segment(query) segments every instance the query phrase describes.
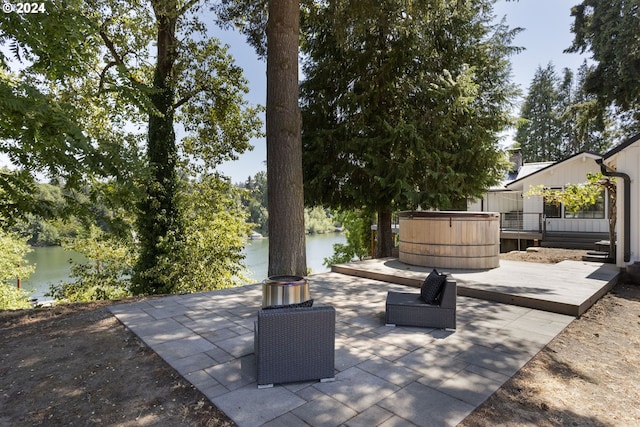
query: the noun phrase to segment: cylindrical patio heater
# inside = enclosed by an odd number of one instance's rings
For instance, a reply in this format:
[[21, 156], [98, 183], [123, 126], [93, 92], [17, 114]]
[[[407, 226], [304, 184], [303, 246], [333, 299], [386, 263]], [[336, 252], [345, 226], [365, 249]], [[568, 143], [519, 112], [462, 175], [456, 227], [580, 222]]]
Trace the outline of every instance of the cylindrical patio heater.
[[271, 276], [262, 283], [262, 293], [263, 297], [262, 304], [263, 307], [275, 306], [301, 303], [310, 300], [309, 283], [304, 277], [298, 276]]

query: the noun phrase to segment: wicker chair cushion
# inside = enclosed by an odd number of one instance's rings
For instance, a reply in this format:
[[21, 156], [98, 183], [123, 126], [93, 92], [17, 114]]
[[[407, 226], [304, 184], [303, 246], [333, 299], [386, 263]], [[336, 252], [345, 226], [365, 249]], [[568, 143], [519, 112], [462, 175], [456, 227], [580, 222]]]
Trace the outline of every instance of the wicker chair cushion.
[[440, 275], [435, 268], [431, 272], [424, 281], [421, 287], [421, 296], [425, 303], [430, 304], [437, 304], [444, 284], [446, 281], [446, 275]]
[[300, 303], [289, 304], [285, 305], [274, 305], [261, 308], [264, 310], [274, 309], [291, 308], [303, 308], [312, 307], [314, 301], [315, 300], [311, 299]]

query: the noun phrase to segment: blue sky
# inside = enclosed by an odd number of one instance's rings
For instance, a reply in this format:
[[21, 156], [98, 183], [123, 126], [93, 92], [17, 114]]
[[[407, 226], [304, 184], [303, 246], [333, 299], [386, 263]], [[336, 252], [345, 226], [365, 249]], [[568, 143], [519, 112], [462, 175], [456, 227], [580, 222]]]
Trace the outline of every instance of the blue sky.
[[[566, 67], [576, 71], [585, 58], [576, 54], [566, 54], [562, 52], [572, 44], [573, 36], [570, 30], [573, 22], [570, 13], [572, 6], [579, 4], [581, 0], [527, 0], [511, 1], [499, 0], [496, 4], [494, 10], [497, 17], [505, 16], [510, 27], [520, 27], [525, 29], [515, 38], [514, 45], [524, 47], [524, 51], [512, 57], [513, 80], [525, 94], [538, 65], [544, 67], [551, 61], [558, 73]], [[232, 31], [228, 32], [214, 31], [214, 35], [229, 45], [238, 65], [243, 67], [250, 86], [249, 102], [265, 105], [266, 89], [266, 63], [258, 59], [253, 49], [246, 44], [244, 37]], [[226, 163], [220, 167], [220, 171], [231, 178], [234, 183], [243, 181], [261, 170], [265, 170], [266, 150], [265, 139], [253, 140], [254, 150], [243, 154], [239, 160]]]

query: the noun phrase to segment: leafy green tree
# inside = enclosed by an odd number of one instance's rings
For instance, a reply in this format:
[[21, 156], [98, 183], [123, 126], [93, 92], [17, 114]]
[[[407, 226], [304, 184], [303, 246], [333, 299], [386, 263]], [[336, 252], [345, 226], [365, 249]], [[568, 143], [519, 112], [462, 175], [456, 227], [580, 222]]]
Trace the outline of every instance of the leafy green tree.
[[[118, 107], [123, 102], [114, 102], [120, 96], [126, 96], [127, 91], [114, 92], [104, 91], [100, 103], [89, 102], [99, 90], [98, 83], [105, 80], [100, 76], [101, 48], [98, 24], [91, 18], [99, 9], [96, 5], [77, 0], [62, 2], [47, 2], [46, 13], [32, 14], [9, 13], [0, 15], [0, 42], [6, 48], [0, 50], [0, 152], [9, 158], [16, 169], [0, 171], [0, 220], [7, 226], [29, 212], [47, 218], [76, 211], [83, 203], [66, 203], [67, 211], [52, 211], [49, 201], [40, 199], [36, 184], [36, 176], [58, 179], [64, 185], [67, 202], [74, 202], [74, 192], [89, 182], [91, 178], [121, 177], [131, 170], [137, 170], [127, 160], [134, 158], [126, 153], [134, 146], [126, 147], [118, 138], [122, 133], [117, 126], [105, 130], [104, 124], [128, 114]], [[103, 132], [98, 136], [98, 125], [103, 125]]]
[[175, 114], [178, 109], [183, 109], [178, 116], [189, 134], [183, 143], [186, 154], [197, 154], [206, 167], [199, 170], [203, 173], [223, 160], [234, 157], [234, 152], [242, 152], [249, 147], [249, 139], [257, 133], [257, 109], [247, 108], [241, 96], [248, 91], [241, 70], [233, 64], [225, 48], [215, 39], [206, 37], [201, 24], [196, 17], [201, 6], [200, 2], [152, 1], [157, 45], [152, 81], [149, 86], [152, 109], [149, 115], [147, 156], [150, 171], [145, 184], [146, 193], [139, 206], [138, 227], [142, 247], [134, 278], [134, 293], [162, 293], [175, 291], [176, 282], [166, 280], [173, 275], [171, 257], [180, 252], [185, 244], [185, 230], [179, 210], [180, 185], [177, 173], [179, 156], [174, 129]]
[[304, 212], [305, 224], [305, 232], [308, 234], [323, 234], [335, 230], [334, 220], [327, 210], [320, 206], [316, 206], [311, 208], [306, 208]]
[[[263, 234], [268, 235], [268, 212], [267, 181], [265, 171], [260, 171], [254, 177], [250, 177], [242, 184], [237, 185], [238, 188], [244, 190], [241, 194], [241, 199], [242, 205], [249, 215], [249, 222]], [[317, 206], [304, 208], [304, 221], [306, 234], [324, 233], [335, 230], [333, 215], [330, 210]]]
[[72, 262], [71, 267], [71, 277], [74, 281], [51, 285], [48, 295], [61, 302], [85, 302], [99, 300], [120, 299], [131, 295], [131, 276], [135, 259], [135, 251], [131, 241], [125, 241], [101, 230], [97, 226], [92, 226], [81, 234], [71, 241], [65, 242], [64, 247], [84, 255], [90, 261], [86, 262]]
[[187, 218], [185, 232], [186, 239], [184, 249], [166, 261], [179, 263], [171, 271], [175, 271], [171, 280], [175, 282], [175, 291], [181, 293], [206, 291], [236, 286], [247, 282], [243, 251], [247, 235], [251, 232], [250, 224], [246, 220], [246, 215], [235, 188], [228, 180], [214, 174], [202, 178], [189, 184], [188, 191], [181, 208]]
[[240, 186], [247, 191], [242, 194], [242, 202], [244, 207], [247, 211], [249, 216], [248, 221], [254, 225], [261, 234], [268, 234], [268, 212], [267, 183], [266, 172], [260, 171], [253, 177], [249, 177], [245, 183]]
[[610, 147], [611, 131], [611, 121], [604, 115], [600, 113], [597, 100], [595, 96], [585, 91], [585, 80], [590, 68], [586, 61], [579, 67], [576, 80], [571, 71], [565, 69], [563, 83], [560, 88], [560, 94], [563, 111], [560, 117], [564, 130], [564, 149], [565, 157], [584, 151], [600, 153], [604, 152]]
[[[82, 228], [78, 220], [73, 216], [65, 215], [46, 219], [31, 213], [24, 213], [21, 218], [15, 221], [15, 224], [8, 229], [28, 239], [27, 242], [33, 246], [48, 246], [59, 245], [63, 237], [70, 237], [75, 233]], [[37, 183], [34, 192], [34, 196], [50, 206], [52, 212], [60, 212], [66, 209], [67, 201], [64, 196], [65, 189], [60, 185]]]
[[224, 28], [235, 28], [242, 32], [247, 38], [248, 43], [255, 48], [257, 54], [262, 58], [266, 58], [267, 54], [267, 47], [266, 32], [268, 16], [268, 0], [220, 0], [211, 7], [216, 13], [216, 23]]
[[636, 124], [640, 118], [640, 51], [636, 47], [640, 38], [640, 25], [638, 25], [638, 5], [636, 1], [618, 0], [585, 0], [572, 8], [573, 21], [572, 31], [575, 35], [572, 46], [567, 51], [572, 52], [590, 52], [596, 66], [587, 72], [584, 86], [586, 91], [596, 95], [603, 113], [613, 102], [621, 111], [631, 112]]
[[0, 310], [9, 309], [30, 308], [29, 293], [17, 288], [17, 283], [18, 279], [25, 279], [36, 270], [34, 266], [28, 264], [25, 258], [26, 254], [31, 250], [25, 241], [14, 235], [8, 233], [0, 229]]
[[[249, 140], [259, 134], [258, 109], [248, 106], [243, 97], [248, 90], [240, 69], [217, 39], [209, 36], [199, 17], [207, 1], [73, 0], [67, 2], [52, 2], [44, 16], [3, 14], [0, 39], [9, 45], [13, 60], [25, 60], [22, 65], [14, 65], [3, 55], [0, 78], [1, 108], [0, 147], [19, 168], [16, 172], [0, 174], [0, 187], [7, 205], [1, 219], [10, 219], [33, 199], [35, 173], [45, 171], [49, 177], [60, 179], [70, 190], [64, 197], [91, 196], [88, 201], [101, 200], [113, 220], [132, 213], [136, 215], [141, 254], [134, 275], [134, 293], [172, 292], [175, 283], [163, 281], [175, 272], [157, 270], [160, 264], [169, 269], [177, 263], [159, 261], [180, 253], [185, 244], [185, 229], [180, 206], [186, 178], [208, 173], [221, 162], [232, 158], [249, 148]], [[186, 136], [178, 142], [173, 128], [179, 122]], [[86, 199], [82, 209], [89, 215], [96, 215]], [[178, 177], [178, 170], [188, 176]]]
[[378, 244], [375, 256], [390, 256], [393, 244], [391, 229], [391, 213], [398, 208], [462, 209], [467, 197], [480, 194], [500, 179], [505, 163], [497, 142], [497, 134], [510, 123], [508, 111], [516, 90], [509, 82], [509, 55], [516, 50], [509, 45], [516, 32], [502, 24], [492, 25], [492, 1], [447, 2], [387, 0], [383, 1], [353, 0], [351, 1], [317, 3], [307, 9], [303, 26], [305, 62], [301, 96], [302, 100], [305, 191], [306, 203], [345, 209], [365, 207], [378, 213]]
[[361, 260], [370, 255], [371, 221], [372, 215], [360, 210], [352, 210], [348, 211], [339, 212], [336, 218], [343, 226], [346, 236], [347, 244], [342, 244], [338, 243], [333, 245], [334, 252], [332, 256], [323, 260], [323, 264], [328, 267], [335, 264], [350, 262], [356, 258]]

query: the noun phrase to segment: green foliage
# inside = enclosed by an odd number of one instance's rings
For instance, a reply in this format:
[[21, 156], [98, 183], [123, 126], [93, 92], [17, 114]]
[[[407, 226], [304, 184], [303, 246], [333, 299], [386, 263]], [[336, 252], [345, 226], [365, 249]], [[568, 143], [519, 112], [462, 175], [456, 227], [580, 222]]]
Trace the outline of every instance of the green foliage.
[[509, 110], [517, 90], [510, 82], [509, 55], [517, 51], [510, 43], [518, 30], [509, 30], [504, 23], [493, 25], [492, 1], [443, 2], [350, 0], [345, 2], [316, 3], [304, 9], [303, 20], [304, 81], [301, 86], [303, 160], [306, 204], [343, 209], [364, 208], [378, 211], [378, 234], [376, 256], [390, 256], [392, 248], [391, 211], [398, 209], [464, 209], [468, 197], [478, 197], [502, 178], [508, 163], [498, 144], [498, 134], [510, 124]]
[[[62, 240], [74, 238], [89, 223], [96, 222], [104, 229], [118, 235], [129, 234], [131, 213], [121, 205], [115, 206], [121, 202], [114, 203], [116, 198], [120, 198], [124, 202], [131, 199], [132, 194], [113, 195], [117, 191], [123, 191], [124, 186], [120, 186], [111, 181], [94, 182], [91, 191], [101, 196], [92, 198], [93, 202], [87, 211], [79, 213], [79, 216], [61, 214], [66, 208], [67, 200], [65, 196], [67, 190], [60, 184], [36, 184], [36, 197], [51, 205], [51, 212], [57, 212], [54, 216], [45, 218], [28, 212], [9, 229], [20, 235], [28, 238], [28, 243], [33, 246], [45, 246], [60, 245]], [[76, 199], [91, 199], [78, 193]]]
[[319, 4], [308, 10], [303, 24], [306, 79], [301, 86], [306, 204], [348, 208], [365, 206], [369, 209], [386, 209], [415, 207], [449, 209], [457, 206], [468, 197], [480, 194], [499, 180], [506, 164], [497, 142], [497, 134], [510, 123], [508, 111], [516, 89], [509, 82], [508, 55], [516, 50], [509, 45], [515, 33], [502, 25], [491, 26], [491, 1], [477, 1], [458, 3], [438, 2], [427, 7], [421, 2], [392, 1], [376, 2], [354, 0], [349, 2]]
[[[118, 138], [122, 135], [123, 113], [115, 91], [103, 91], [108, 80], [108, 73], [102, 71], [98, 13], [101, 8], [90, 6], [79, 0], [61, 2], [49, 2], [44, 14], [1, 14], [0, 19], [0, 43], [10, 48], [0, 51], [0, 152], [10, 160], [16, 170], [0, 172], [0, 220], [11, 223], [29, 212], [47, 219], [92, 205], [74, 200], [73, 193], [89, 182], [92, 177], [126, 176], [127, 171], [134, 170], [126, 161], [132, 158], [126, 154], [127, 146]], [[35, 183], [36, 175], [58, 180], [66, 187], [64, 210], [52, 212], [50, 204], [40, 198]], [[126, 120], [131, 123], [135, 116], [126, 111]], [[120, 126], [108, 127], [115, 121]]]
[[324, 259], [323, 264], [328, 267], [332, 265], [349, 262], [356, 258], [361, 260], [369, 255], [370, 247], [370, 237], [371, 231], [372, 215], [362, 211], [356, 210], [338, 212], [336, 216], [336, 220], [342, 223], [348, 244], [333, 244], [334, 254], [330, 257]]
[[247, 38], [248, 43], [254, 47], [261, 58], [265, 58], [267, 53], [266, 31], [268, 16], [268, 0], [222, 0], [213, 5], [213, 9], [216, 13], [216, 23], [222, 27], [227, 29], [234, 28], [239, 29]]
[[602, 197], [603, 188], [600, 182], [603, 178], [602, 174], [587, 174], [587, 182], [575, 184], [568, 184], [562, 189], [557, 189], [545, 188], [543, 185], [533, 186], [525, 193], [525, 196], [540, 196], [553, 203], [564, 205], [566, 210], [574, 213], [594, 204]]
[[242, 205], [248, 213], [248, 220], [257, 231], [264, 235], [268, 234], [268, 216], [267, 183], [266, 172], [260, 171], [253, 177], [249, 177], [245, 183], [239, 186], [245, 190], [241, 195]]
[[0, 309], [11, 309], [30, 308], [29, 293], [17, 288], [17, 278], [26, 279], [34, 272], [35, 267], [28, 264], [25, 258], [26, 254], [31, 250], [24, 240], [14, 235], [8, 233], [0, 229]]
[[[181, 211], [185, 218], [185, 238], [180, 245], [172, 244], [173, 253], [160, 259], [153, 273], [161, 276], [171, 286], [165, 292], [178, 293], [197, 292], [225, 288], [245, 283], [242, 249], [250, 229], [245, 220], [245, 214], [234, 192], [233, 186], [227, 180], [215, 175], [210, 175], [198, 182], [190, 183], [188, 187], [189, 191], [183, 199]], [[134, 288], [135, 293], [141, 292]]]
[[306, 234], [322, 234], [334, 231], [335, 229], [334, 221], [328, 210], [318, 206], [311, 208], [305, 208], [304, 214], [305, 230]]
[[130, 279], [135, 258], [135, 249], [131, 242], [116, 238], [104, 232], [97, 227], [93, 226], [79, 236], [64, 245], [65, 249], [73, 250], [82, 254], [90, 261], [86, 263], [71, 263], [71, 278], [76, 279], [72, 282], [51, 285], [50, 291], [47, 295], [64, 302], [86, 302], [96, 300], [118, 299], [132, 295], [130, 291], [131, 283]]
[[26, 309], [33, 307], [29, 299], [30, 293], [22, 289], [18, 289], [15, 285], [11, 285], [1, 280], [0, 285], [0, 310]]
[[[607, 190], [609, 198], [608, 208], [609, 228], [609, 240], [615, 243], [616, 215], [616, 195], [617, 187], [615, 182], [615, 178], [603, 176], [600, 172], [596, 174], [587, 174], [587, 182], [576, 184], [567, 184], [563, 190], [551, 189], [540, 186], [531, 187], [525, 194], [527, 196], [540, 196], [549, 201], [559, 204], [564, 204], [566, 211], [574, 213], [585, 209], [601, 200], [604, 190]], [[609, 256], [613, 258], [615, 253], [615, 245], [610, 245], [609, 250]]]
[[597, 107], [595, 98], [584, 91], [584, 79], [590, 68], [585, 63], [580, 67], [577, 81], [570, 69], [564, 69], [562, 80], [558, 77], [552, 64], [548, 64], [544, 69], [540, 67], [536, 70], [525, 100], [521, 108], [520, 119], [515, 140], [521, 146], [524, 160], [528, 162], [557, 161], [582, 151], [599, 152], [605, 151], [609, 145], [608, 124], [601, 112]]
[[[94, 221], [115, 236], [127, 236], [132, 214], [138, 218], [138, 237], [143, 243], [136, 277], [144, 277], [136, 290], [143, 293], [170, 292], [174, 287], [168, 267], [177, 262], [173, 255], [188, 256], [182, 252], [188, 248], [180, 205], [185, 188], [181, 182], [210, 172], [220, 163], [250, 148], [249, 140], [259, 135], [258, 108], [247, 105], [243, 98], [248, 90], [239, 68], [218, 40], [209, 36], [200, 19], [206, 1], [102, 0], [90, 2], [71, 0], [47, 3], [47, 13], [35, 15], [3, 14], [0, 18], [0, 44], [9, 48], [0, 50], [0, 153], [8, 156], [16, 170], [0, 170], [0, 225], [11, 225], [22, 215], [29, 213], [46, 220], [55, 217], [77, 215], [86, 223]], [[39, 198], [35, 178], [40, 175], [59, 181], [65, 202], [61, 211]], [[175, 121], [183, 124], [186, 138], [177, 142], [174, 132]], [[54, 233], [48, 233], [47, 240], [56, 240]], [[178, 177], [178, 168], [186, 175]]]
[[[217, 39], [208, 36], [198, 16], [202, 3], [198, 2], [183, 3], [179, 1], [151, 1], [155, 18], [155, 34], [158, 40], [158, 50], [153, 67], [153, 79], [147, 83], [150, 90], [149, 98], [153, 108], [149, 117], [147, 148], [148, 173], [143, 182], [143, 196], [140, 201], [137, 225], [141, 244], [141, 253], [133, 277], [135, 293], [166, 293], [192, 286], [180, 284], [171, 266], [189, 257], [188, 249], [192, 248], [180, 210], [183, 189], [177, 174], [178, 166], [193, 179], [205, 178], [224, 160], [234, 159], [236, 155], [250, 148], [249, 139], [259, 135], [260, 122], [256, 116], [261, 109], [248, 106], [243, 97], [248, 90], [240, 68], [234, 65], [231, 57]], [[175, 121], [183, 124], [186, 135], [182, 141], [176, 141], [174, 130]], [[136, 31], [129, 26], [126, 31]]]
[[574, 18], [572, 29], [575, 36], [572, 46], [567, 51], [572, 52], [589, 52], [597, 65], [588, 71], [585, 82], [585, 88], [587, 92], [597, 95], [601, 110], [605, 109], [613, 102], [622, 110], [634, 113], [636, 124], [640, 118], [640, 51], [636, 48], [640, 37], [640, 25], [638, 25], [638, 5], [636, 1], [618, 0], [584, 0], [579, 4], [573, 7], [571, 13]]
[[515, 139], [520, 145], [522, 149], [523, 159], [528, 162], [534, 162], [558, 160], [563, 157], [562, 148], [562, 123], [560, 119], [561, 112], [559, 104], [561, 100], [557, 88], [561, 84], [552, 64], [548, 64], [546, 68], [537, 67], [525, 101], [521, 109], [521, 119]]
[[60, 244], [60, 235], [57, 229], [49, 223], [41, 219], [34, 218], [34, 220], [30, 221], [32, 226], [33, 226], [32, 231], [33, 240], [30, 240], [29, 244], [48, 246]]
[[[244, 190], [241, 194], [241, 202], [243, 207], [249, 216], [248, 220], [257, 231], [264, 235], [268, 235], [268, 211], [267, 182], [266, 173], [262, 171], [257, 173], [254, 177], [250, 177], [242, 184], [236, 186]], [[304, 209], [305, 234], [320, 234], [330, 232], [335, 229], [335, 222], [333, 213], [328, 209], [317, 207], [308, 207]]]

